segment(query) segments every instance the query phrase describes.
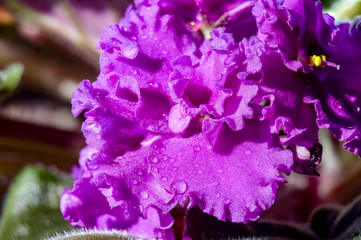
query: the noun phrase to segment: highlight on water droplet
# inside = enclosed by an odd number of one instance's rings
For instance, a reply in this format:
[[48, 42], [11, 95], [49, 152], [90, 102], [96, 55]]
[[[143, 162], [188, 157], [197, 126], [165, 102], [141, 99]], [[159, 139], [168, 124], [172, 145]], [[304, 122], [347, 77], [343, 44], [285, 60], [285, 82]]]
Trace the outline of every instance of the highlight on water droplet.
[[143, 176], [144, 174], [144, 173], [141, 169], [137, 168], [134, 170], [134, 173], [139, 176]]
[[159, 159], [155, 156], [150, 156], [149, 159], [152, 163], [158, 163], [159, 161]]
[[174, 193], [177, 193], [182, 194], [186, 192], [188, 186], [187, 186], [186, 182], [185, 182], [182, 180], [176, 180], [172, 182], [170, 186], [170, 191]]
[[140, 184], [139, 183], [139, 181], [137, 179], [133, 178], [129, 180], [131, 184], [136, 185]]
[[230, 200], [226, 199], [224, 200], [224, 204], [226, 204], [226, 205], [230, 203]]
[[130, 212], [127, 210], [126, 209], [123, 213], [125, 219], [129, 219], [130, 217]]
[[193, 148], [195, 152], [199, 152], [200, 150], [200, 146], [196, 145], [197, 146], [193, 146], [195, 147]]
[[163, 182], [169, 181], [168, 180], [168, 178], [163, 176], [163, 178], [162, 176], [160, 180]]
[[142, 191], [141, 194], [140, 194], [143, 199], [147, 199], [149, 196], [149, 195], [146, 191]]
[[153, 166], [152, 168], [151, 166], [151, 171], [155, 173], [158, 173], [159, 171], [159, 169], [158, 168]]
[[334, 103], [334, 107], [336, 107], [338, 109], [342, 109], [342, 103], [339, 101], [335, 101]]

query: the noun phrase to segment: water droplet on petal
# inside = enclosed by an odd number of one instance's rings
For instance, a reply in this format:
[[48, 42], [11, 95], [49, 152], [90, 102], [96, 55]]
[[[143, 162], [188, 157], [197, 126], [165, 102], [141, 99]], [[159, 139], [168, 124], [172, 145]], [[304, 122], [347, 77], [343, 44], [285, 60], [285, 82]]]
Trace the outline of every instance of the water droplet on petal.
[[250, 155], [251, 153], [251, 151], [250, 150], [246, 150], [245, 153], [245, 154]]
[[161, 179], [160, 180], [164, 182], [168, 181], [168, 178], [166, 177], [161, 177]]
[[130, 214], [128, 210], [125, 210], [123, 214], [125, 219], [129, 219], [130, 218]]
[[218, 173], [223, 173], [225, 171], [221, 169], [220, 170], [219, 168]]
[[182, 180], [177, 180], [173, 182], [172, 182], [170, 186], [171, 193], [172, 192], [181, 194], [184, 193], [187, 189], [187, 184]]
[[146, 191], [142, 191], [141, 194], [140, 194], [143, 199], [147, 199], [149, 196], [149, 195]]
[[145, 173], [141, 170], [142, 169], [136, 168], [134, 171], [136, 175], [141, 176], [145, 175], [143, 174]]
[[198, 174], [202, 174], [202, 170], [198, 170]]
[[218, 194], [217, 192], [215, 195], [216, 198], [219, 198], [220, 196], [219, 192]]
[[130, 178], [130, 182], [134, 185], [138, 185], [139, 183], [140, 182], [136, 179], [132, 178], [131, 180]]
[[195, 147], [193, 148], [195, 152], [199, 152], [200, 150], [200, 146], [196, 145], [197, 146], [193, 146]]
[[361, 110], [361, 108], [359, 107], [357, 107], [357, 111], [360, 112]]
[[150, 86], [154, 88], [158, 88], [159, 87], [159, 83], [157, 82], [153, 82], [149, 84], [151, 85]]
[[156, 162], [157, 164], [159, 160], [158, 159], [156, 156], [152, 156], [149, 158], [151, 162], [156, 164]]
[[162, 158], [165, 162], [166, 161], [168, 160], [168, 156], [164, 155], [163, 154]]
[[90, 164], [89, 163], [88, 168], [92, 170], [95, 170], [99, 167], [95, 164]]
[[231, 202], [227, 199], [225, 199], [224, 201], [224, 205], [225, 203], [226, 205], [230, 203]]
[[151, 171], [157, 173], [159, 172], [158, 168], [153, 166], [152, 168], [151, 166]]
[[211, 183], [214, 185], [212, 186], [215, 186], [220, 185], [218, 184], [220, 183], [216, 182]]
[[342, 107], [342, 103], [339, 101], [335, 101], [334, 103], [334, 107], [338, 108], [336, 109], [341, 109]]

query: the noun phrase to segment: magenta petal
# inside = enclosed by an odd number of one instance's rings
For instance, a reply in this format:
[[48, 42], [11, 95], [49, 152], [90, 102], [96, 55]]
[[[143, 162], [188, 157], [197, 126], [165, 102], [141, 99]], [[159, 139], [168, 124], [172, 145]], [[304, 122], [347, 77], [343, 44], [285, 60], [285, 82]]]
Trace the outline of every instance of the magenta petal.
[[[161, 237], [166, 235], [172, 237], [167, 231], [173, 223], [173, 220], [169, 213], [160, 215], [158, 210], [151, 208], [144, 212], [144, 208], [135, 201], [133, 196], [127, 192], [127, 188], [119, 185], [121, 181], [111, 186], [110, 191], [113, 195], [123, 197], [117, 201], [113, 201], [109, 198], [106, 190], [96, 187], [89, 178], [83, 178], [75, 182], [74, 189], [70, 190], [66, 190], [61, 199], [61, 208], [64, 218], [71, 222], [75, 226], [90, 228], [111, 229], [117, 229], [126, 230], [129, 234], [134, 236], [152, 239], [155, 237]], [[116, 187], [120, 187], [119, 191], [124, 191], [123, 195], [116, 191]]]
[[133, 32], [128, 31], [131, 29], [126, 29], [124, 26], [121, 28], [116, 24], [112, 25], [108, 25], [103, 31], [101, 38], [97, 46], [98, 49], [104, 50], [110, 52], [116, 51], [120, 56], [130, 59], [133, 59], [138, 55], [139, 47], [136, 41], [136, 37]]
[[73, 94], [72, 103], [72, 111], [75, 117], [79, 115], [82, 111], [86, 110], [90, 110], [94, 108], [97, 104], [96, 99], [97, 94], [93, 87], [91, 82], [88, 80], [83, 80], [79, 85], [78, 89], [75, 90]]
[[190, 138], [172, 138], [153, 144], [149, 150], [150, 155], [156, 157], [159, 161], [149, 161], [150, 167], [156, 167], [159, 171], [153, 173], [164, 188], [174, 195], [174, 201], [184, 204], [188, 196], [191, 200], [191, 206], [197, 205], [204, 211], [222, 220], [228, 219], [234, 222], [244, 222], [257, 219], [260, 213], [271, 206], [275, 198], [278, 183], [284, 181], [279, 171], [289, 172], [293, 161], [292, 153], [277, 146], [272, 135], [267, 133], [267, 123], [247, 121], [247, 127], [236, 133], [230, 130], [226, 125], [221, 129], [213, 152], [203, 135], [196, 135]]
[[201, 109], [195, 108], [190, 108], [187, 104], [182, 101], [181, 102], [173, 106], [170, 112], [169, 117], [169, 127], [172, 132], [176, 134], [178, 134], [182, 133], [186, 130], [190, 123], [192, 119], [193, 118], [199, 113], [200, 113]]

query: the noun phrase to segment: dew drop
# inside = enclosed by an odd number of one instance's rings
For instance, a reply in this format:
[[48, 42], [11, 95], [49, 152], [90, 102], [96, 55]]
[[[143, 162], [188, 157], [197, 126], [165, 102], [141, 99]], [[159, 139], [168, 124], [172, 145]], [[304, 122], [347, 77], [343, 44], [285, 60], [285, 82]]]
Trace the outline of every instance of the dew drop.
[[123, 214], [125, 219], [129, 219], [130, 218], [130, 214], [128, 210], [125, 210]]
[[230, 203], [231, 202], [227, 199], [225, 199], [224, 201], [224, 205], [225, 203], [226, 205]]
[[149, 196], [149, 195], [146, 191], [142, 191], [141, 194], [140, 194], [143, 199], [147, 199]]
[[198, 170], [198, 174], [202, 174], [202, 170]]
[[168, 178], [166, 177], [161, 177], [160, 181], [161, 180], [163, 182], [169, 181], [168, 180]]
[[159, 160], [158, 159], [156, 156], [152, 156], [151, 158], [150, 156], [150, 160], [151, 162], [156, 164], [156, 162], [157, 164]]
[[246, 150], [245, 153], [246, 155], [250, 155], [251, 153], [251, 151], [250, 150]]
[[215, 195], [216, 198], [219, 198], [220, 196], [219, 192], [218, 194], [217, 192]]
[[170, 186], [171, 193], [172, 192], [181, 194], [184, 193], [187, 189], [187, 184], [182, 180], [177, 180], [173, 182], [172, 182]]
[[200, 150], [200, 146], [196, 145], [197, 146], [193, 146], [195, 147], [193, 148], [195, 152], [199, 152]]
[[150, 86], [154, 88], [158, 88], [159, 87], [159, 83], [157, 82], [153, 82], [149, 84], [151, 85]]
[[136, 175], [141, 176], [145, 175], [143, 174], [145, 173], [141, 170], [142, 169], [136, 168], [134, 171]]
[[163, 154], [162, 158], [165, 162], [166, 161], [168, 160], [168, 156], [164, 155]]
[[221, 169], [220, 170], [219, 168], [218, 173], [223, 173], [225, 171]]
[[361, 108], [359, 107], [357, 107], [357, 111], [360, 112], [361, 110]]
[[212, 185], [215, 186], [219, 185], [219, 183], [217, 182], [213, 182]]
[[157, 173], [159, 172], [158, 168], [153, 166], [152, 168], [151, 166], [151, 171]]
[[99, 167], [95, 164], [89, 164], [88, 168], [92, 170], [95, 170]]
[[168, 53], [168, 51], [164, 50], [160, 53], [162, 53], [162, 55], [166, 56]]
[[334, 107], [336, 107], [338, 109], [342, 109], [342, 105], [340, 101], [335, 101], [334, 103]]
[[140, 204], [139, 207], [140, 212], [143, 213], [144, 211], [144, 206]]
[[130, 182], [134, 185], [138, 185], [139, 183], [140, 182], [136, 179], [132, 178], [131, 180], [130, 178]]

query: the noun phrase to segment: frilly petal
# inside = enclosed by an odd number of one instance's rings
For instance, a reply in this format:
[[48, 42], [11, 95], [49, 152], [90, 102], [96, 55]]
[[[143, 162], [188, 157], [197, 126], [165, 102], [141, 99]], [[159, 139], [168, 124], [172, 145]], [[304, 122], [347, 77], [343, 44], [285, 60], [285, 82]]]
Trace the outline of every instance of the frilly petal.
[[[172, 239], [169, 229], [173, 222], [173, 220], [169, 213], [165, 214], [160, 213], [157, 209], [151, 208], [145, 213], [144, 209], [132, 199], [134, 198], [123, 185], [120, 190], [124, 190], [121, 201], [119, 198], [115, 205], [107, 196], [107, 190], [96, 187], [89, 178], [83, 178], [76, 181], [72, 190], [67, 189], [62, 196], [60, 205], [64, 218], [68, 220], [72, 225], [87, 228], [112, 229], [118, 229], [125, 230], [131, 235], [151, 239], [158, 237], [168, 237]], [[119, 187], [119, 182], [110, 188]], [[118, 191], [114, 189], [112, 191]]]
[[250, 219], [255, 221], [261, 212], [266, 209], [273, 203], [278, 183], [284, 181], [279, 171], [289, 173], [293, 161], [291, 152], [281, 148], [271, 134], [267, 133], [267, 123], [261, 122], [247, 121], [247, 127], [235, 133], [226, 125], [220, 130], [213, 151], [207, 140], [200, 134], [187, 138], [173, 138], [157, 141], [149, 147], [149, 155], [158, 159], [157, 161], [149, 161], [150, 167], [155, 167], [159, 170], [153, 174], [167, 191], [173, 194], [173, 202], [185, 203], [189, 196], [191, 200], [190, 206], [197, 205], [204, 211], [222, 220], [228, 219], [235, 222], [246, 222]]
[[103, 31], [100, 39], [97, 45], [97, 49], [103, 50], [111, 53], [116, 52], [118, 55], [128, 59], [134, 59], [137, 55], [139, 51], [139, 47], [136, 39], [136, 35], [134, 34], [135, 26], [128, 26], [128, 28], [125, 26], [120, 27], [119, 25], [115, 24], [114, 25], [110, 25], [106, 27]]
[[[242, 42], [242, 46], [245, 50], [246, 56], [253, 60], [246, 63], [251, 66], [255, 60], [260, 66], [258, 72], [253, 73], [258, 75], [260, 79], [252, 82], [259, 88], [253, 99], [257, 103], [263, 103], [262, 115], [261, 119], [269, 119], [271, 126], [270, 132], [278, 134], [281, 130], [286, 135], [281, 138], [282, 145], [301, 145], [310, 148], [318, 142], [318, 127], [316, 123], [316, 113], [314, 109], [314, 104], [304, 101], [305, 93], [305, 89], [307, 89], [307, 84], [300, 74], [291, 70], [284, 65], [281, 55], [273, 51], [268, 51], [263, 47], [263, 43], [256, 39], [249, 42]], [[239, 78], [244, 77], [240, 73]], [[253, 84], [249, 80], [247, 84]], [[249, 76], [245, 75], [245, 80]]]
[[86, 118], [82, 126], [82, 130], [88, 145], [93, 148], [106, 153], [111, 157], [120, 155], [129, 150], [138, 148], [142, 140], [146, 138], [147, 132], [143, 129], [135, 122], [105, 110], [98, 107], [90, 111], [85, 114]]
[[86, 110], [90, 110], [97, 106], [96, 96], [97, 94], [93, 87], [91, 82], [89, 80], [85, 80], [80, 83], [78, 88], [74, 91], [72, 101], [72, 112], [76, 118], [82, 111]]

